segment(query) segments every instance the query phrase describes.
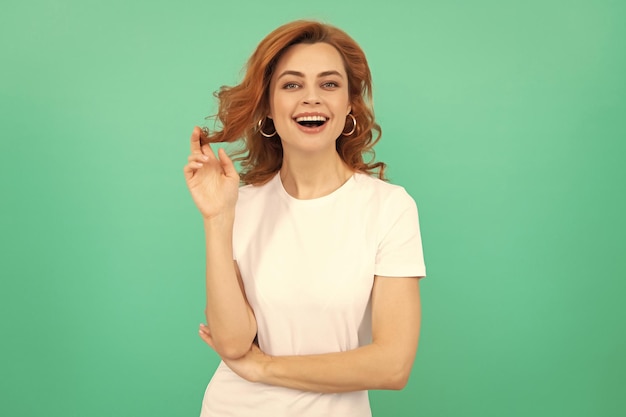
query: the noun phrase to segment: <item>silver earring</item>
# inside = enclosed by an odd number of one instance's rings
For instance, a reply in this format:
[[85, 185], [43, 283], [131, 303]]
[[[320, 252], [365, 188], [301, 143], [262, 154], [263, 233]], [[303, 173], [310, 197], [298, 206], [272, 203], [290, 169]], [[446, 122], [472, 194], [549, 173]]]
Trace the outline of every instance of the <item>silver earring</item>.
[[342, 132], [343, 137], [344, 136], [348, 136], [352, 135], [355, 131], [357, 126], [357, 122], [355, 117], [350, 113], [346, 116], [350, 116], [352, 118], [353, 124], [352, 129], [348, 132]]
[[260, 119], [257, 124], [258, 131], [262, 134], [261, 135], [267, 138], [269, 138], [275, 136], [277, 132], [274, 129], [274, 132], [270, 134], [266, 134], [263, 130], [263, 123], [265, 119]]

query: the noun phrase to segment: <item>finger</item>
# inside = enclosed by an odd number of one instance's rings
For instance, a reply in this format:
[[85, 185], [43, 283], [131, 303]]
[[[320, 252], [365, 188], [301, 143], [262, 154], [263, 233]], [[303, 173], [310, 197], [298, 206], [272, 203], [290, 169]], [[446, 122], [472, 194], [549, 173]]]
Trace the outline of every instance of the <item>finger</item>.
[[211, 336], [209, 327], [206, 324], [202, 323], [201, 323], [199, 327], [199, 331], [209, 336], [209, 337]]
[[201, 168], [202, 168], [203, 164], [199, 162], [191, 162], [184, 166], [183, 170], [186, 180], [188, 180], [192, 178], [197, 170]]
[[225, 175], [228, 177], [237, 177], [238, 175], [236, 170], [232, 161], [223, 148], [219, 148], [218, 151], [219, 160]]
[[201, 152], [207, 155], [214, 155], [213, 151], [209, 143], [208, 142], [201, 145]]
[[208, 138], [205, 131], [197, 126], [195, 126], [191, 136], [191, 150], [192, 154], [204, 154], [210, 157], [215, 157], [208, 141]]
[[188, 162], [197, 162], [202, 163], [206, 162], [210, 159], [208, 155], [200, 154], [192, 154], [188, 156]]
[[214, 156], [214, 153], [210, 144], [208, 133], [209, 133], [207, 128], [201, 128], [199, 133], [200, 137], [200, 146], [201, 152], [212, 157]]
[[207, 143], [209, 143], [209, 132], [208, 128], [204, 127], [205, 128], [200, 128], [200, 144], [201, 146]]
[[211, 347], [213, 348], [212, 338], [208, 335], [204, 333], [201, 331], [199, 331], [199, 335], [201, 339]]
[[201, 323], [199, 331], [199, 335], [203, 341], [205, 341], [210, 347], [214, 348], [214, 346], [212, 338], [209, 331], [208, 327], [202, 324]]
[[200, 144], [201, 139], [200, 137], [202, 133], [201, 129], [199, 127], [195, 126], [192, 132], [191, 137], [191, 150], [192, 154], [197, 154], [202, 153], [201, 146], [201, 142]]

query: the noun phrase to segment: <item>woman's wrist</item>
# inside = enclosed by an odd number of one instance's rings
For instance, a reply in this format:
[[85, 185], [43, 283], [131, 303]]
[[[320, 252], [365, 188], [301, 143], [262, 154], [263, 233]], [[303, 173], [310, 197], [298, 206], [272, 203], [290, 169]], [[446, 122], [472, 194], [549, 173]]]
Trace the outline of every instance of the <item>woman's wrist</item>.
[[235, 213], [234, 208], [233, 210], [229, 210], [222, 213], [218, 214], [208, 217], [203, 217], [203, 220], [205, 228], [218, 229], [226, 227], [231, 228], [234, 223]]
[[274, 361], [272, 356], [265, 354], [263, 354], [260, 361], [258, 363], [256, 375], [254, 383], [255, 382], [269, 384], [270, 382], [271, 368]]

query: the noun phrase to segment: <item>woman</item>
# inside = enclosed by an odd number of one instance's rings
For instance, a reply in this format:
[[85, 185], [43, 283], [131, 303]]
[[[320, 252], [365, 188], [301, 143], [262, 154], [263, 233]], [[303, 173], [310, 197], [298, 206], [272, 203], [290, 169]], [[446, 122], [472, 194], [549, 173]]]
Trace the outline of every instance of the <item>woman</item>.
[[[183, 172], [193, 198], [204, 219], [206, 239], [206, 325], [200, 326], [200, 335], [223, 359], [206, 389], [201, 416], [343, 416], [371, 416], [367, 389], [401, 389], [406, 384], [417, 348], [420, 320], [418, 278], [425, 275], [416, 205], [403, 188], [382, 181], [385, 164], [363, 161], [380, 135], [371, 107], [371, 76], [363, 51], [347, 34], [334, 27], [315, 22], [297, 21], [280, 27], [266, 37], [249, 60], [244, 81], [235, 87], [223, 87], [218, 94], [221, 130], [209, 134], [196, 127], [191, 136], [191, 154]], [[208, 143], [234, 141], [242, 138], [246, 147], [240, 178], [229, 156], [220, 148], [216, 157]]]

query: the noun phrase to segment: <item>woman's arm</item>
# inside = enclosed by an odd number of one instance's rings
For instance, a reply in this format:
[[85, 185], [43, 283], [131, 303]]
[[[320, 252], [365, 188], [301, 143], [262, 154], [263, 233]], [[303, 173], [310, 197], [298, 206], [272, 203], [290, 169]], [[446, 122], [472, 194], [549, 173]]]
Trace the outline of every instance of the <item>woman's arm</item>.
[[234, 218], [234, 214], [228, 214], [221, 217], [205, 219], [204, 224], [206, 240], [206, 304], [205, 315], [208, 326], [214, 339], [214, 349], [223, 359], [236, 359], [242, 357], [249, 351], [257, 330], [256, 321], [252, 310], [246, 298], [242, 280], [236, 263], [233, 259], [232, 246], [232, 234]]
[[256, 320], [246, 299], [240, 275], [233, 260], [232, 241], [235, 208], [238, 197], [239, 176], [231, 160], [223, 149], [219, 149], [217, 158], [213, 152], [204, 133], [200, 128], [195, 127], [191, 136], [191, 152], [184, 170], [185, 178], [192, 197], [203, 218], [206, 241], [206, 319], [214, 339], [214, 348], [223, 358], [234, 359], [243, 356], [249, 351], [256, 332]]
[[[237, 360], [226, 360], [227, 365], [242, 377], [251, 381], [307, 391], [333, 393], [372, 389], [402, 389], [407, 383], [417, 349], [420, 325], [420, 311], [419, 284], [417, 278], [401, 278], [375, 277], [372, 293], [372, 330], [373, 340], [371, 344], [350, 351], [315, 355], [273, 357], [266, 355], [255, 346], [243, 357]], [[212, 344], [210, 332], [201, 328], [200, 335], [207, 343]]]

